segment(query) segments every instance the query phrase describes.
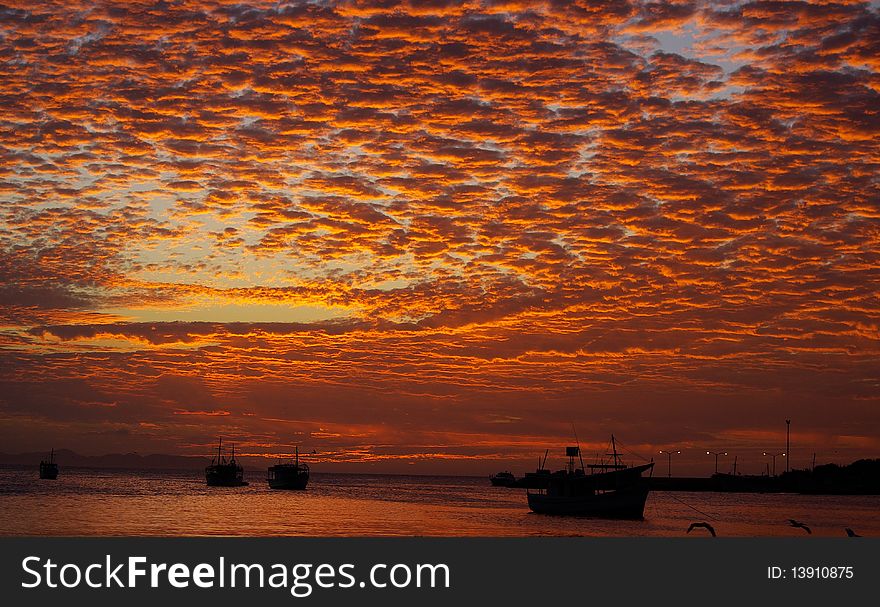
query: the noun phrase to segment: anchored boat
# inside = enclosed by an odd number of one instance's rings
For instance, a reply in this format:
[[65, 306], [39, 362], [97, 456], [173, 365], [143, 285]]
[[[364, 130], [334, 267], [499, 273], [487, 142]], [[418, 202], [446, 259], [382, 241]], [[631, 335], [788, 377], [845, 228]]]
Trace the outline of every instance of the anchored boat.
[[547, 449], [542, 460], [539, 456], [538, 461], [538, 466], [534, 472], [526, 472], [524, 476], [516, 481], [515, 487], [530, 489], [545, 489], [549, 480], [551, 474], [550, 470], [546, 468], [546, 461], [549, 454], [549, 449]]
[[272, 466], [268, 468], [267, 480], [270, 488], [275, 489], [285, 489], [300, 490], [305, 489], [309, 479], [310, 470], [308, 464], [299, 462], [298, 449], [296, 446], [294, 462], [280, 463]]
[[40, 462], [39, 473], [40, 479], [46, 479], [53, 480], [57, 479], [59, 470], [58, 465], [54, 460], [54, 449], [52, 449], [48, 461], [44, 460]]
[[[566, 447], [566, 454], [569, 458], [568, 468], [547, 475], [545, 487], [527, 493], [529, 507], [534, 512], [541, 514], [587, 516], [607, 518], [642, 519], [649, 490], [649, 478], [653, 471], [653, 462], [644, 465], [629, 467], [622, 463], [617, 452], [615, 439], [612, 434], [612, 453], [606, 454], [613, 457], [612, 461], [588, 465], [590, 473], [586, 473], [579, 447]], [[580, 461], [580, 468], [575, 467], [575, 457]], [[641, 476], [646, 472], [650, 473], [648, 478]]]
[[236, 462], [233, 443], [231, 458], [227, 459], [222, 453], [222, 437], [218, 446], [218, 452], [216, 458], [213, 458], [211, 465], [205, 468], [207, 486], [212, 486], [235, 487], [249, 485], [243, 478], [243, 467]]
[[514, 487], [517, 481], [514, 475], [508, 471], [503, 471], [490, 476], [489, 478], [492, 486], [501, 487]]

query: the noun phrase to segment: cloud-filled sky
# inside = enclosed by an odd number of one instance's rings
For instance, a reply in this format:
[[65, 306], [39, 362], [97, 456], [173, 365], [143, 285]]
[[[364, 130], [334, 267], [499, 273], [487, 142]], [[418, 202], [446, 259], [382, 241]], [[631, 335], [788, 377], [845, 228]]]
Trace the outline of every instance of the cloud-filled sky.
[[880, 8], [865, 2], [424, 1], [304, 2], [149, 1], [89, 2], [64, 0], [0, 4], [0, 451], [30, 451], [64, 446], [86, 453], [125, 451], [205, 454], [220, 434], [250, 454], [287, 452], [297, 443], [325, 462], [361, 462], [370, 469], [485, 471], [487, 461], [518, 464], [571, 441], [573, 424], [587, 450], [601, 450], [611, 431], [645, 457], [671, 446], [685, 450], [684, 467], [706, 472], [705, 449], [736, 452], [748, 473], [764, 468], [761, 452], [784, 449], [785, 419], [792, 417], [793, 465], [879, 454], [880, 443]]

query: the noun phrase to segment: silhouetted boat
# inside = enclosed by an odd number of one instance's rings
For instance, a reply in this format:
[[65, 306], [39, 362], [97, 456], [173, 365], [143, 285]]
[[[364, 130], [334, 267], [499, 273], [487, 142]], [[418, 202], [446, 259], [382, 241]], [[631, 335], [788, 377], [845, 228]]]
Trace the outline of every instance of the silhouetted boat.
[[538, 458], [538, 466], [534, 472], [526, 472], [522, 478], [517, 480], [513, 486], [518, 488], [535, 489], [544, 489], [547, 487], [551, 473], [546, 467], [546, 461], [549, 454], [549, 449], [545, 451], [543, 459]]
[[574, 457], [580, 458], [580, 447], [566, 447], [566, 454], [569, 458], [568, 468], [551, 474], [547, 477], [546, 487], [535, 492], [529, 491], [527, 495], [529, 507], [534, 512], [542, 514], [588, 516], [610, 518], [643, 519], [644, 507], [649, 491], [649, 481], [641, 475], [647, 471], [653, 472], [654, 462], [639, 466], [628, 467], [620, 462], [615, 440], [612, 436], [613, 463], [590, 464], [591, 474], [586, 474], [581, 458], [581, 468], [574, 467]]
[[40, 479], [46, 479], [53, 480], [57, 479], [59, 470], [58, 465], [54, 460], [54, 449], [50, 452], [50, 457], [48, 461], [44, 460], [40, 462], [39, 473]]
[[282, 489], [301, 490], [306, 488], [309, 478], [310, 469], [307, 464], [299, 462], [297, 446], [295, 453], [295, 460], [291, 463], [279, 463], [268, 468], [268, 475], [267, 479], [270, 488], [275, 489]]
[[235, 487], [249, 485], [243, 479], [243, 467], [236, 462], [234, 452], [234, 443], [232, 449], [232, 456], [228, 460], [222, 454], [222, 439], [221, 437], [216, 458], [212, 458], [212, 464], [205, 469], [207, 486], [212, 486]]
[[514, 487], [516, 484], [516, 479], [512, 473], [508, 471], [503, 471], [489, 476], [490, 481], [492, 486], [501, 487]]

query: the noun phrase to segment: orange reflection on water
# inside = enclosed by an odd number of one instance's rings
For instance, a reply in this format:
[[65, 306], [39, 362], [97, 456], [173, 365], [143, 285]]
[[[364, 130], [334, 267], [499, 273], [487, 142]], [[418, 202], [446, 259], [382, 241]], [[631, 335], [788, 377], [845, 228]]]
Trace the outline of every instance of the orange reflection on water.
[[165, 536], [406, 536], [685, 536], [689, 523], [709, 519], [720, 536], [804, 536], [804, 531], [788, 526], [787, 518], [806, 521], [816, 536], [843, 536], [847, 526], [866, 536], [880, 536], [880, 496], [809, 496], [776, 494], [686, 493], [653, 492], [649, 497], [643, 521], [623, 521], [535, 515], [528, 511], [524, 490], [490, 487], [486, 478], [314, 474], [307, 491], [270, 491], [260, 473], [249, 471], [250, 486], [241, 488], [208, 488], [197, 472], [144, 472], [68, 470], [55, 482], [37, 482], [33, 469], [0, 469], [0, 505], [4, 520], [0, 534], [81, 536], [130, 535]]

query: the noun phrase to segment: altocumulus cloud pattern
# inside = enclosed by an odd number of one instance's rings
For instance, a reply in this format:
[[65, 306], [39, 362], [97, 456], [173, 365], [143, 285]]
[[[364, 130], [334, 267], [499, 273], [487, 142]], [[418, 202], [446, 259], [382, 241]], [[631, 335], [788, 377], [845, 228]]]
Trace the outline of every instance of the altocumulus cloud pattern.
[[283, 435], [317, 446], [327, 459], [377, 461], [520, 456], [568, 437], [571, 419], [598, 441], [625, 422], [631, 444], [720, 441], [758, 448], [781, 438], [780, 411], [797, 410], [799, 439], [854, 455], [878, 449], [878, 359], [880, 16], [875, 2], [478, 2], [65, 2], [15, 2], [0, 8], [0, 434], [8, 449], [28, 449], [36, 438], [78, 448], [204, 452], [215, 431], [236, 434], [242, 452], [263, 453]]

